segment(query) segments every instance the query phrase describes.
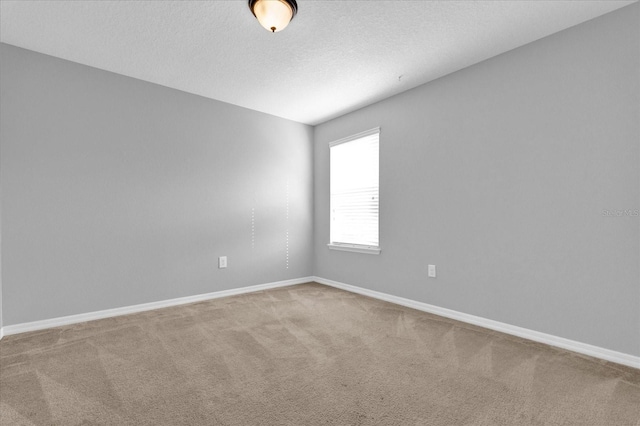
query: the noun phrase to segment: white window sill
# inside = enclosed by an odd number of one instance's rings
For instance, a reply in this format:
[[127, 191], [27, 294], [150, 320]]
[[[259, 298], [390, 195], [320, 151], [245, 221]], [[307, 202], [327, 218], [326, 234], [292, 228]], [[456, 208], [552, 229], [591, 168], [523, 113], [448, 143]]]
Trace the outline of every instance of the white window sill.
[[380, 254], [381, 250], [379, 247], [366, 246], [343, 244], [333, 244], [329, 243], [331, 244], [327, 244], [328, 248], [332, 250], [344, 251], [360, 253], [369, 254], [373, 254], [377, 255]]

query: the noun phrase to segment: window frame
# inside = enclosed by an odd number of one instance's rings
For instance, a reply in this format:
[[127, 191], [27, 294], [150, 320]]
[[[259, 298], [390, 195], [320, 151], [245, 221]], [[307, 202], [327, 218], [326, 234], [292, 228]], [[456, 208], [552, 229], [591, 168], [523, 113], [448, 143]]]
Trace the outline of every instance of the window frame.
[[374, 134], [378, 134], [378, 166], [380, 159], [380, 139], [381, 127], [377, 127], [336, 140], [329, 143], [329, 229], [329, 242], [326, 246], [332, 250], [344, 251], [377, 255], [381, 253], [380, 234], [380, 189], [379, 180], [380, 172], [378, 168], [378, 219], [377, 223], [378, 231], [378, 246], [373, 246], [349, 243], [331, 242], [331, 225], [332, 227], [331, 212], [331, 148], [335, 146], [354, 141]]

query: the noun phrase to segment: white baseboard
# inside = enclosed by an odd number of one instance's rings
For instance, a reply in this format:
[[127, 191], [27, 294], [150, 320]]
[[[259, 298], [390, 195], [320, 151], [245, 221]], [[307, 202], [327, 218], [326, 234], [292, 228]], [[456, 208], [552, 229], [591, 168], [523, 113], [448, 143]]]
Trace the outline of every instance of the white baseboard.
[[89, 321], [130, 314], [162, 308], [231, 296], [304, 283], [313, 281], [313, 276], [294, 279], [238, 288], [203, 294], [172, 299], [117, 308], [44, 320], [5, 326], [0, 331], [0, 336], [16, 334]]
[[312, 277], [315, 282], [400, 305], [445, 317], [523, 338], [601, 359], [640, 369], [640, 357], [627, 354], [603, 348], [532, 330], [448, 309], [413, 300], [391, 295], [319, 277]]
[[312, 276], [251, 286], [149, 303], [43, 320], [0, 327], [0, 339], [4, 336], [106, 318], [136, 313], [156, 309], [180, 305], [219, 298], [309, 282], [315, 282], [359, 294], [441, 316], [542, 343], [605, 360], [640, 369], [640, 357], [619, 352], [512, 325], [416, 301], [323, 278]]

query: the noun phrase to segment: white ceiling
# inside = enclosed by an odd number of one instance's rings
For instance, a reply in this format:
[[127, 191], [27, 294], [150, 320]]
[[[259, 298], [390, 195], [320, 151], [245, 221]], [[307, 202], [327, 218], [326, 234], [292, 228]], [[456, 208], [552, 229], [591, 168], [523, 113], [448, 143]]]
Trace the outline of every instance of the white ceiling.
[[18, 1], [1, 0], [0, 5], [1, 41], [13, 45], [308, 124], [315, 125], [548, 35], [627, 5], [635, 1], [370, 1], [322, 1], [298, 0], [299, 13], [284, 31], [272, 34], [263, 29], [251, 13], [245, 0], [205, 1]]

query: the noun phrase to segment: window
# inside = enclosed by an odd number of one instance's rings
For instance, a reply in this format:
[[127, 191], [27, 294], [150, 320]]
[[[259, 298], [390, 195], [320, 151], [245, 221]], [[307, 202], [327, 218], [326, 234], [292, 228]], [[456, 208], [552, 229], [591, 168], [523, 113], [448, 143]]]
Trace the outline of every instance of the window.
[[343, 250], [377, 254], [380, 252], [379, 243], [379, 137], [380, 129], [376, 128], [330, 143], [330, 237], [329, 248]]

